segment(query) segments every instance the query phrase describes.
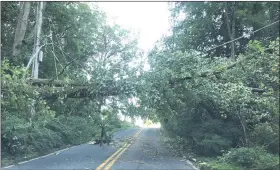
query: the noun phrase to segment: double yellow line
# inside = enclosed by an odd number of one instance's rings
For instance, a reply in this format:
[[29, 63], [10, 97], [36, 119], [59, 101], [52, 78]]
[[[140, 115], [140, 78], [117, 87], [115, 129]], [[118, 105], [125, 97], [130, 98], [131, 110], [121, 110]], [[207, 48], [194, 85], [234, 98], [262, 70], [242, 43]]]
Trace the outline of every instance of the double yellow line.
[[[113, 165], [119, 158], [127, 149], [131, 144], [126, 142], [125, 144], [112, 155], [107, 159], [99, 166], [98, 166], [96, 170], [100, 170], [104, 168], [104, 170], [109, 170]], [[142, 129], [141, 129], [135, 134], [134, 134], [133, 138], [131, 139], [133, 139], [137, 138], [140, 133], [141, 133]], [[106, 167], [105, 165], [108, 163], [108, 164]]]

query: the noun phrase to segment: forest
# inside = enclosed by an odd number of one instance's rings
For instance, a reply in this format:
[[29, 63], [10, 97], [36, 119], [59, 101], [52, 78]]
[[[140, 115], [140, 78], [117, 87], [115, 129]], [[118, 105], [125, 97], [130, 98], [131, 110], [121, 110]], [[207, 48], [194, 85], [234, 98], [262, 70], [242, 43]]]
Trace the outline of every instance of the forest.
[[[161, 37], [146, 57], [138, 45], [138, 36], [116, 24], [112, 25], [107, 22], [106, 15], [95, 3], [73, 2], [26, 2], [1, 2], [1, 156], [2, 166], [39, 156], [68, 146], [82, 144], [100, 136], [100, 124], [105, 124], [109, 133], [132, 126], [118, 118], [118, 113], [134, 118], [137, 116], [161, 123], [161, 131], [167, 137], [164, 142], [179, 155], [190, 159], [203, 170], [244, 169], [274, 170], [279, 169], [279, 36], [280, 2], [169, 2], [171, 34]], [[143, 69], [145, 56], [150, 67], [148, 71]], [[137, 105], [128, 101], [132, 98], [137, 98]], [[36, 74], [36, 63], [39, 68]]]

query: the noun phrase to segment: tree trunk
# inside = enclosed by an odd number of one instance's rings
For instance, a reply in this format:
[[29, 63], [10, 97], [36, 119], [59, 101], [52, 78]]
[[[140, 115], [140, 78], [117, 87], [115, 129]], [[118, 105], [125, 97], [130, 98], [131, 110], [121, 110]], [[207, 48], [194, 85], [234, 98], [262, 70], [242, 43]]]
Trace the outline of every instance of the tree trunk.
[[36, 29], [36, 34], [34, 38], [34, 45], [33, 54], [37, 54], [36, 55], [33, 61], [32, 73], [32, 77], [37, 79], [38, 78], [39, 66], [38, 56], [39, 52], [38, 54], [35, 53], [39, 50], [40, 42], [41, 36], [40, 38], [41, 33], [42, 21], [42, 14], [43, 6], [43, 2], [38, 2], [36, 14], [36, 23], [35, 27]]
[[102, 107], [104, 99], [102, 96], [99, 100], [99, 105], [98, 110], [100, 114], [101, 124], [101, 133], [100, 146], [104, 145], [103, 144], [104, 139], [105, 135], [105, 128], [103, 118], [101, 107]]
[[23, 4], [21, 6], [20, 12], [18, 17], [16, 29], [14, 39], [13, 46], [13, 50], [12, 55], [14, 56], [18, 56], [20, 54], [20, 50], [22, 43], [23, 40], [25, 35], [28, 22], [27, 20], [28, 20], [30, 9], [30, 2], [22, 2]]
[[[229, 10], [227, 4], [229, 2], [225, 2], [225, 7], [226, 5], [225, 9], [226, 25], [227, 25], [228, 33], [229, 37], [232, 42], [231, 43], [231, 59], [232, 57], [235, 61], [235, 42], [233, 41], [235, 38], [235, 18], [236, 20], [235, 11], [235, 2], [233, 2], [232, 7], [232, 11]], [[229, 14], [227, 13], [231, 13], [232, 18], [230, 21], [229, 17]], [[231, 27], [230, 29], [230, 25], [231, 23]]]
[[233, 2], [232, 11], [232, 22], [231, 37], [231, 41], [232, 39], [231, 46], [231, 55], [232, 59], [236, 60], [235, 53], [235, 42], [233, 41], [235, 38], [235, 18], [236, 20], [235, 11], [235, 2]]
[[[26, 39], [25, 37], [23, 41], [29, 44], [33, 43], [31, 42], [33, 38], [34, 40], [34, 36], [36, 35], [36, 24], [32, 25], [32, 28], [26, 37]], [[46, 3], [43, 3], [43, 8], [42, 12], [44, 12], [46, 7]]]
[[237, 114], [241, 124], [244, 136], [245, 144], [246, 147], [249, 147], [249, 142], [247, 132], [247, 126], [246, 119], [243, 114], [242, 116], [241, 113], [241, 109], [240, 107]]

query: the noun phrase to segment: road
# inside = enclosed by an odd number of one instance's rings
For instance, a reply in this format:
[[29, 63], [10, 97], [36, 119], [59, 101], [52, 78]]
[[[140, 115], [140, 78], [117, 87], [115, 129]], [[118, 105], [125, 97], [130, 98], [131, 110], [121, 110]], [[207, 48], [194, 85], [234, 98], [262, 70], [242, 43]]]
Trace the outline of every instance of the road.
[[8, 170], [39, 169], [77, 169], [81, 170], [90, 169], [95, 169], [99, 170], [104, 169], [110, 169], [112, 170], [123, 169], [186, 169], [190, 170], [194, 167], [179, 158], [172, 155], [170, 151], [163, 146], [160, 141], [160, 132], [158, 128], [132, 128], [117, 132], [114, 136], [114, 144], [107, 146], [101, 147], [98, 145], [84, 144], [67, 149], [28, 161], [18, 164], [20, 165], [10, 166], [2, 169]]

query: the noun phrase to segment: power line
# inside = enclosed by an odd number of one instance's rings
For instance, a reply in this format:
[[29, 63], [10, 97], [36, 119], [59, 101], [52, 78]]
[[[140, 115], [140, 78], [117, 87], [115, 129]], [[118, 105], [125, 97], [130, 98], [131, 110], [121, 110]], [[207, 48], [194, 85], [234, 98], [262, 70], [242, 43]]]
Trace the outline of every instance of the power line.
[[[236, 41], [245, 37], [247, 36], [245, 35], [242, 36], [237, 38], [233, 40], [229, 41], [217, 46], [210, 49], [202, 53], [206, 53], [212, 50], [225, 45], [232, 42]], [[277, 21], [276, 21], [259, 29], [256, 30], [249, 34], [251, 35], [263, 29], [273, 25], [279, 22], [280, 20], [279, 20]]]
[[[246, 35], [244, 35], [242, 36], [237, 38], [233, 40], [231, 40], [222, 44], [212, 48], [203, 52], [203, 53], [195, 55], [192, 57], [197, 57], [202, 55], [206, 53], [219, 47], [223, 46], [227, 44], [238, 40], [246, 37]], [[280, 20], [278, 20], [274, 22], [265, 26], [250, 33], [250, 35], [251, 35], [262, 30], [275, 24], [279, 22]], [[162, 68], [164, 69], [161, 69], [155, 72], [158, 72], [163, 70], [166, 68]]]

